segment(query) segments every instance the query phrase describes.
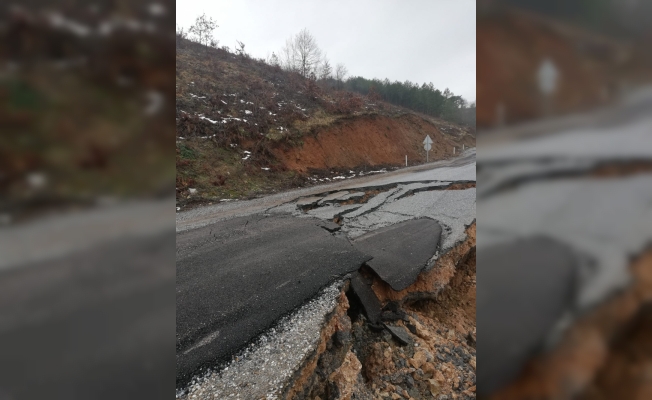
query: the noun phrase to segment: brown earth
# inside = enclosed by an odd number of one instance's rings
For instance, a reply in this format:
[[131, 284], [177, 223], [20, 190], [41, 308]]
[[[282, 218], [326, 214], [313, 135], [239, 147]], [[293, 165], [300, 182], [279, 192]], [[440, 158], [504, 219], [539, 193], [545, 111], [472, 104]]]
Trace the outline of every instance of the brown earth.
[[[437, 265], [419, 278], [422, 282], [407, 289], [416, 290], [420, 295], [417, 300], [403, 292], [402, 318], [389, 324], [405, 329], [410, 343], [400, 344], [387, 331], [369, 326], [355, 301], [350, 302], [344, 288], [335, 312], [323, 329], [318, 349], [297, 374], [284, 399], [430, 399], [434, 398], [475, 399], [476, 340], [475, 315], [476, 272], [475, 255], [475, 223], [467, 229], [468, 238], [438, 260]], [[396, 298], [389, 295], [381, 298], [383, 304]], [[433, 277], [440, 276], [434, 283]]]
[[444, 134], [432, 123], [414, 114], [407, 114], [397, 118], [380, 115], [367, 115], [339, 120], [330, 126], [319, 129], [316, 134], [303, 137], [303, 145], [294, 147], [280, 146], [272, 150], [276, 158], [289, 169], [300, 172], [306, 172], [312, 169], [354, 168], [363, 165], [373, 166], [382, 165], [404, 165], [406, 154], [410, 164], [425, 162], [425, 152], [422, 142], [428, 134], [434, 142], [429, 155], [430, 160], [453, 157], [453, 146], [458, 146], [457, 155], [461, 150], [461, 145], [474, 146], [474, 138], [470, 135], [463, 135], [459, 138]]

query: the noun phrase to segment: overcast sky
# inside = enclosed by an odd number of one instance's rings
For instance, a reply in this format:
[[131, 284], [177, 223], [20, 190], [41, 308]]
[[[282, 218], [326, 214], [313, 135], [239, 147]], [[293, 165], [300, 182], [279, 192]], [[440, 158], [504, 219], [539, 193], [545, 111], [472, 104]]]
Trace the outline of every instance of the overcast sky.
[[277, 0], [273, 1], [255, 0], [178, 0], [176, 8], [177, 25], [187, 28], [192, 25], [196, 17], [204, 12], [215, 19], [219, 25], [214, 35], [220, 42], [220, 46], [226, 45], [233, 49], [238, 39], [246, 45], [245, 50], [254, 57], [264, 57], [281, 49], [287, 39], [305, 27], [312, 33], [322, 51], [326, 53], [333, 66], [338, 63], [345, 64], [351, 76], [418, 82], [432, 82], [436, 88], [443, 90], [448, 87], [454, 93], [473, 103], [476, 98], [476, 38], [476, 15], [475, 0], [360, 0], [350, 1], [328, 0]]

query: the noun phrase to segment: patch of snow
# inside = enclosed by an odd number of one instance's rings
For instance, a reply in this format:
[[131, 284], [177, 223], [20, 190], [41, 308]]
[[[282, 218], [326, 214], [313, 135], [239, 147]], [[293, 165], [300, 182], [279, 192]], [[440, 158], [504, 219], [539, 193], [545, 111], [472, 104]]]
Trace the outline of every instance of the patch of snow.
[[247, 115], [252, 114], [252, 111], [248, 110], [244, 110], [245, 114]]
[[268, 167], [261, 167], [262, 170], [268, 171], [271, 169]]
[[204, 117], [203, 115], [199, 115], [198, 117], [203, 120], [206, 120], [214, 124], [217, 124], [218, 122], [219, 121], [215, 121], [209, 118]]
[[148, 7], [148, 11], [151, 15], [156, 16], [161, 16], [165, 14], [166, 12], [166, 8], [162, 5], [159, 3], [150, 3]]
[[229, 104], [223, 100], [221, 100], [222, 103], [226, 105]]

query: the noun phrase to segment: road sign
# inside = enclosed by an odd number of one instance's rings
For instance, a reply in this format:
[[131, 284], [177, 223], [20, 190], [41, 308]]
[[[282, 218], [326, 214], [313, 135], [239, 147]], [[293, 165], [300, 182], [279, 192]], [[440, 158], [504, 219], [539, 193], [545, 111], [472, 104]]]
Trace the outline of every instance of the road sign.
[[558, 71], [553, 62], [549, 59], [545, 59], [540, 66], [538, 72], [538, 79], [539, 87], [542, 93], [547, 96], [552, 94], [556, 89], [557, 85]]
[[429, 157], [427, 156], [430, 154], [428, 154], [431, 149], [431, 146], [433, 142], [429, 135], [427, 135], [423, 142], [424, 146], [424, 148], [426, 151], [426, 161], [428, 162]]

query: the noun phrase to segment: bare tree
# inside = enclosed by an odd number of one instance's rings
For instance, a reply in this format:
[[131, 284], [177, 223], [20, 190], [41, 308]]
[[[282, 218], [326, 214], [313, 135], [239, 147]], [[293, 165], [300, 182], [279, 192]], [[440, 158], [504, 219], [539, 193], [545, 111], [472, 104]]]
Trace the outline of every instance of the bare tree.
[[244, 57], [246, 57], [248, 56], [244, 49], [245, 48], [245, 44], [242, 42], [238, 40], [236, 40], [236, 41], [238, 45], [235, 50], [237, 55]]
[[207, 17], [205, 13], [201, 14], [203, 15], [197, 17], [194, 25], [190, 27], [188, 32], [192, 34], [196, 37], [198, 43], [208, 46], [211, 42], [213, 32], [218, 26], [215, 20], [214, 21], [211, 17]]
[[321, 51], [318, 46], [315, 38], [305, 28], [293, 37], [288, 39], [284, 47], [281, 52], [283, 59], [283, 64], [286, 69], [299, 72], [303, 77], [308, 77], [311, 72], [315, 72], [321, 61]]
[[276, 67], [280, 65], [280, 62], [278, 57], [273, 51], [270, 57], [269, 55], [266, 61], [269, 65], [274, 66]]
[[342, 83], [347, 75], [348, 74], [348, 70], [347, 69], [343, 64], [339, 63], [336, 66], [335, 73], [335, 77], [338, 82], [338, 86], [340, 86], [341, 88]]
[[324, 56], [323, 62], [322, 62], [319, 76], [321, 80], [326, 80], [332, 78], [332, 68], [326, 56]]

